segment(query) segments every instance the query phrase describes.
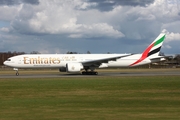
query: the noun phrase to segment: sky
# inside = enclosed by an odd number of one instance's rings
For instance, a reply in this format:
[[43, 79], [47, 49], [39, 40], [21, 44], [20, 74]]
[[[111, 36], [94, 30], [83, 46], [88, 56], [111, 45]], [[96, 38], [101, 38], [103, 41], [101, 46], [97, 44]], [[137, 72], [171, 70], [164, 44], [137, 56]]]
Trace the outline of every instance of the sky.
[[63, 54], [69, 51], [81, 53], [87, 53], [88, 50], [92, 53], [142, 53], [148, 45], [162, 32], [166, 32], [166, 38], [161, 51], [165, 54], [180, 54], [180, 0], [0, 0], [0, 52], [16, 51], [29, 53], [33, 51], [37, 51], [44, 54], [51, 53], [56, 53]]

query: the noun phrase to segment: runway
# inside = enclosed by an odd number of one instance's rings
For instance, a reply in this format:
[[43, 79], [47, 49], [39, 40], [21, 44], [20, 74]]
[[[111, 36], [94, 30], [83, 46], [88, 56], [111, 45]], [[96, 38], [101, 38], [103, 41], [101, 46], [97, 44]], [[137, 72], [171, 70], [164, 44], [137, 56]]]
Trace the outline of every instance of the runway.
[[137, 71], [133, 72], [99, 72], [99, 74], [97, 75], [88, 75], [74, 74], [63, 73], [65, 74], [60, 73], [58, 74], [59, 73], [51, 74], [23, 74], [23, 73], [18, 76], [17, 76], [14, 74], [12, 74], [0, 75], [0, 78], [51, 78], [70, 77], [74, 78], [72, 77], [103, 77], [114, 76], [118, 77], [123, 76], [180, 76], [180, 71], [173, 70], [171, 71], [147, 71], [135, 72]]

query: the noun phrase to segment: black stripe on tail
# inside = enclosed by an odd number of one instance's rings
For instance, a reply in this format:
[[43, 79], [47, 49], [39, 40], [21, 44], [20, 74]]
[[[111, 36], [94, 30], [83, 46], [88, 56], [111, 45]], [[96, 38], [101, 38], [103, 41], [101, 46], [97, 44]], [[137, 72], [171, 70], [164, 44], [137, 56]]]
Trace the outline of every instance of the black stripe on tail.
[[159, 47], [148, 53], [148, 58], [151, 54], [152, 55], [160, 51], [161, 47], [162, 46]]

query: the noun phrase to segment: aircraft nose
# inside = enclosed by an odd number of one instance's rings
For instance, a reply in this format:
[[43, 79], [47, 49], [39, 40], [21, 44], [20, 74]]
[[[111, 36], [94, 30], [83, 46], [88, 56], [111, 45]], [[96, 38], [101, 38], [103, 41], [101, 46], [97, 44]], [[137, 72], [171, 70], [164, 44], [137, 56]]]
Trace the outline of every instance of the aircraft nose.
[[2, 63], [6, 66], [9, 66], [9, 64], [10, 66], [9, 61], [5, 61]]
[[5, 61], [2, 63], [5, 65], [7, 65], [7, 62]]

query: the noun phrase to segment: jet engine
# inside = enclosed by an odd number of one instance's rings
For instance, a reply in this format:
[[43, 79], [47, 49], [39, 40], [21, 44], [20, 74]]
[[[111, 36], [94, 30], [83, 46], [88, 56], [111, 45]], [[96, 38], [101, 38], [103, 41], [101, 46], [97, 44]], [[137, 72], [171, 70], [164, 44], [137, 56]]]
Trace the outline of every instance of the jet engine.
[[70, 73], [74, 73], [79, 72], [83, 69], [83, 67], [82, 63], [67, 63], [66, 66], [66, 71]]
[[72, 73], [79, 72], [83, 69], [83, 65], [80, 63], [68, 63], [67, 62], [66, 67], [60, 67], [59, 70], [61, 72], [67, 72]]

